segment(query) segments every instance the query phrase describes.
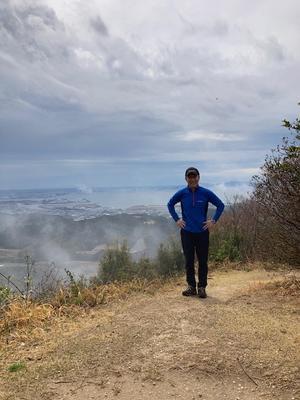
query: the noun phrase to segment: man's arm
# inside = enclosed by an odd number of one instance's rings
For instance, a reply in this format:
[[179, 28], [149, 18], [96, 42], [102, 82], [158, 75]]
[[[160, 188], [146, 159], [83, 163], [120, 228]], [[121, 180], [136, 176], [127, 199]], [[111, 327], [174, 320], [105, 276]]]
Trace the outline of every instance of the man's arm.
[[167, 204], [168, 210], [175, 222], [177, 222], [180, 218], [175, 210], [175, 204], [181, 201], [181, 191], [178, 191], [173, 195]]
[[209, 202], [216, 206], [217, 208], [214, 215], [212, 219], [216, 222], [217, 222], [221, 215], [225, 207], [224, 203], [222, 202], [220, 198], [215, 195], [212, 191], [208, 190], [208, 196]]

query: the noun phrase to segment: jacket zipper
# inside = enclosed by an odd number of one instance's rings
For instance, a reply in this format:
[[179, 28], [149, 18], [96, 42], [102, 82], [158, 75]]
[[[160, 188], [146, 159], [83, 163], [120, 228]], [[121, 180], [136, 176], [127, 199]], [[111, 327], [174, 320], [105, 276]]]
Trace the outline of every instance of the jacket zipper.
[[195, 205], [194, 200], [194, 190], [193, 193], [193, 207]]

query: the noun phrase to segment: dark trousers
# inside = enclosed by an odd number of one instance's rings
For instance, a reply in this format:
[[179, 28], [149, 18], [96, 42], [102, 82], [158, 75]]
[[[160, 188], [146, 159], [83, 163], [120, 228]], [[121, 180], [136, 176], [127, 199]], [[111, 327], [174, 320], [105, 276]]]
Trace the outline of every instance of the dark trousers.
[[188, 285], [196, 288], [195, 271], [194, 265], [195, 257], [195, 250], [197, 255], [198, 263], [198, 271], [199, 287], [207, 287], [208, 261], [209, 237], [209, 231], [207, 228], [205, 231], [197, 233], [191, 232], [182, 229], [180, 230], [181, 236], [181, 241], [185, 259], [186, 277]]

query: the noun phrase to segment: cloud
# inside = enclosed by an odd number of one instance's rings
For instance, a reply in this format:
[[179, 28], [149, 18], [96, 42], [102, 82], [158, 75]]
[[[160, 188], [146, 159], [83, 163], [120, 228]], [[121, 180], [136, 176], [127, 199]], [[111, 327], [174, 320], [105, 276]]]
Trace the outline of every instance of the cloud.
[[[42, 180], [43, 172], [53, 182], [69, 185], [80, 167], [83, 178], [91, 183], [93, 159], [103, 166], [104, 175], [112, 170], [107, 166], [113, 164], [118, 176], [130, 176], [130, 181], [134, 182], [138, 162], [149, 182], [162, 182], [154, 165], [169, 167], [169, 180], [179, 173], [179, 169], [192, 161], [198, 162], [206, 172], [244, 168], [255, 168], [263, 162], [263, 155], [278, 143], [285, 132], [280, 126], [282, 118], [293, 119], [297, 114], [300, 62], [297, 39], [299, 32], [297, 15], [298, 2], [290, 0], [275, 7], [271, 1], [256, 1], [249, 7], [244, 2], [228, 1], [224, 6], [217, 2], [193, 1], [189, 2], [152, 0], [146, 4], [135, 1], [130, 9], [124, 2], [97, 0], [88, 3], [54, 0], [10, 0], [0, 4], [0, 115], [1, 163], [9, 175], [0, 174], [0, 186], [9, 186], [9, 178], [15, 185], [25, 179], [18, 166], [23, 162], [28, 175], [35, 162], [44, 159], [48, 165], [57, 165], [54, 160], [71, 160], [61, 176], [58, 168], [51, 168], [53, 176], [43, 170], [30, 184], [47, 184]], [[106, 177], [94, 179], [99, 184], [106, 182]], [[20, 176], [14, 175], [13, 162]]]
[[104, 36], [108, 36], [109, 35], [108, 30], [106, 26], [100, 16], [99, 15], [96, 17], [91, 19], [91, 26], [99, 33]]
[[232, 134], [217, 133], [213, 132], [190, 131], [183, 134], [178, 135], [178, 139], [184, 141], [190, 142], [201, 141], [227, 141], [231, 142], [245, 140], [247, 139], [244, 137]]
[[16, 55], [14, 57], [21, 57], [32, 62], [41, 62], [53, 57], [66, 57], [68, 54], [68, 48], [67, 43], [63, 40], [66, 36], [63, 23], [59, 21], [54, 10], [48, 6], [34, 1], [26, 1], [20, 2], [8, 1], [1, 5], [0, 22], [1, 26], [0, 37], [1, 48]]

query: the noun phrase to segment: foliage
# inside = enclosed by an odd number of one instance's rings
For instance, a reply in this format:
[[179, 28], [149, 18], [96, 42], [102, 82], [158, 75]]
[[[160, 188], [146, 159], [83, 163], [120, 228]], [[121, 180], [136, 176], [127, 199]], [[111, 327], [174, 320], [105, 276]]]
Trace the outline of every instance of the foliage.
[[69, 284], [68, 286], [70, 290], [70, 295], [69, 297], [74, 301], [71, 301], [75, 304], [82, 304], [83, 301], [80, 289], [80, 282], [77, 282], [74, 277], [70, 270], [65, 269], [65, 271], [69, 279]]
[[169, 241], [164, 244], [160, 244], [156, 258], [152, 260], [144, 256], [137, 261], [133, 261], [127, 244], [124, 240], [121, 246], [118, 242], [107, 248], [100, 262], [98, 277], [102, 283], [106, 283], [116, 281], [124, 281], [133, 279], [134, 277], [150, 279], [161, 277], [163, 278], [177, 273], [183, 270], [184, 260], [180, 244], [174, 237], [170, 237]]
[[120, 246], [118, 242], [107, 248], [101, 262], [100, 268], [101, 266], [100, 278], [103, 283], [113, 282], [114, 280], [122, 281], [130, 279], [134, 276], [134, 264], [131, 258], [128, 245], [125, 240]]
[[3, 286], [2, 288], [0, 285], [0, 307], [6, 304], [10, 301], [11, 295], [12, 295], [11, 290], [10, 288]]
[[217, 262], [232, 261], [238, 261], [241, 259], [240, 248], [240, 244], [241, 238], [237, 235], [229, 235], [228, 237], [222, 240], [221, 244], [217, 249], [215, 254], [213, 260]]
[[287, 261], [294, 263], [299, 259], [300, 250], [299, 245], [300, 222], [300, 128], [299, 117], [293, 123], [283, 119], [283, 125], [289, 129], [291, 136], [282, 138], [282, 144], [271, 150], [271, 154], [266, 156], [265, 161], [261, 169], [261, 174], [253, 176], [251, 182], [254, 188], [253, 197], [260, 207], [260, 223], [268, 226], [272, 232], [277, 233], [272, 235], [274, 254], [279, 256], [282, 252], [285, 252]]
[[25, 368], [26, 368], [25, 364], [22, 362], [18, 362], [11, 364], [8, 368], [9, 372], [16, 372]]
[[[247, 199], [239, 195], [235, 195], [231, 200], [227, 199], [226, 203], [227, 205], [221, 219], [214, 227], [210, 235], [209, 260], [214, 262], [237, 261], [243, 260], [248, 252], [247, 246], [248, 246], [249, 231], [247, 218], [248, 214]], [[253, 224], [252, 219], [249, 225]]]
[[178, 273], [183, 271], [184, 259], [180, 244], [176, 241], [174, 237], [171, 237], [168, 243], [162, 244], [160, 245], [156, 259], [156, 265], [158, 274], [163, 277], [174, 275], [178, 274]]

